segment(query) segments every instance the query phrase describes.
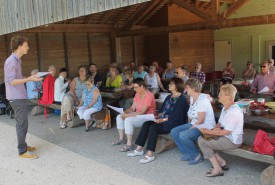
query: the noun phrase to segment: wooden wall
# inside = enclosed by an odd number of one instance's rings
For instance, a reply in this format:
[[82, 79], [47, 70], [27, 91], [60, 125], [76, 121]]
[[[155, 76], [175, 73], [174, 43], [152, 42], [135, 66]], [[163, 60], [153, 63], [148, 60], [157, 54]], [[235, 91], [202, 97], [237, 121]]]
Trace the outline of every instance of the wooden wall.
[[[200, 62], [202, 65], [202, 71], [209, 72], [214, 71], [215, 66], [214, 59], [214, 45], [213, 30], [203, 30], [201, 31], [197, 31], [174, 33], [169, 33], [169, 42], [170, 60], [173, 62], [174, 66], [179, 66], [183, 64], [187, 65], [189, 70], [193, 71], [195, 63]], [[203, 20], [197, 16], [184, 9], [179, 7], [175, 5], [170, 6], [168, 11], [169, 13], [169, 25], [182, 24], [186, 24], [196, 22], [203, 22]]]

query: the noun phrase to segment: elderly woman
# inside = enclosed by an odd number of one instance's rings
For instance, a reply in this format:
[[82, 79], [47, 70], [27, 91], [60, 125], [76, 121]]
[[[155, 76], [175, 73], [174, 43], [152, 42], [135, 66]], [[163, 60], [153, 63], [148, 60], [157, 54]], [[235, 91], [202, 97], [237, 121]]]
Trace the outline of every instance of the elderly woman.
[[155, 94], [159, 92], [160, 88], [164, 91], [166, 91], [163, 86], [163, 83], [162, 85], [159, 75], [154, 71], [156, 70], [155, 66], [150, 66], [149, 68], [149, 72], [145, 77], [144, 79], [148, 89], [155, 95]]
[[232, 68], [232, 64], [229, 60], [229, 62], [227, 62], [227, 65], [225, 69], [223, 70], [222, 75], [224, 77], [231, 77], [229, 78], [234, 79], [235, 75], [235, 71], [233, 67]]
[[172, 79], [169, 85], [169, 90], [173, 93], [166, 98], [157, 116], [155, 121], [148, 121], [144, 123], [142, 127], [138, 137], [136, 141], [137, 148], [131, 153], [126, 154], [129, 157], [140, 156], [144, 154], [143, 148], [145, 143], [147, 139], [147, 153], [144, 158], [139, 161], [141, 163], [147, 163], [155, 160], [154, 154], [159, 133], [160, 134], [165, 134], [170, 133], [171, 129], [178, 126], [187, 123], [187, 118], [188, 104], [186, 99], [182, 92], [184, 88], [184, 83], [182, 79], [176, 78], [172, 78]]
[[[42, 92], [42, 82], [40, 81], [36, 82], [32, 81], [28, 81], [26, 84], [27, 92], [28, 99], [39, 99]], [[36, 74], [40, 71], [37, 69], [33, 69], [31, 72], [31, 76]]]
[[245, 78], [247, 80], [254, 80], [254, 78], [256, 74], [256, 70], [253, 66], [253, 65], [249, 60], [247, 63], [247, 68], [243, 70], [243, 78]]
[[189, 123], [179, 126], [171, 130], [171, 135], [174, 139], [182, 155], [181, 161], [188, 161], [188, 165], [193, 165], [198, 163], [204, 160], [196, 146], [196, 143], [199, 136], [201, 136], [201, 132], [198, 130], [201, 128], [213, 129], [215, 125], [215, 119], [213, 109], [207, 95], [202, 93], [201, 94], [202, 84], [198, 79], [191, 78], [187, 80], [185, 90], [186, 88], [187, 93], [190, 97], [190, 106], [188, 112]]
[[211, 130], [206, 128], [199, 128], [200, 132], [204, 134], [208, 134], [216, 136], [221, 136], [216, 139], [206, 140], [202, 137], [199, 138], [198, 142], [205, 159], [209, 159], [213, 167], [206, 174], [207, 177], [223, 176], [224, 174], [223, 170], [228, 170], [226, 162], [216, 151], [226, 150], [230, 150], [238, 148], [242, 144], [243, 140], [243, 123], [244, 125], [243, 116], [243, 112], [235, 102], [234, 104], [234, 99], [237, 92], [236, 88], [232, 84], [227, 84], [220, 87], [219, 100], [224, 106], [222, 110], [221, 115], [217, 124], [214, 129]]
[[116, 119], [117, 127], [119, 135], [119, 139], [117, 141], [113, 142], [113, 145], [116, 145], [125, 144], [124, 136], [124, 132], [127, 136], [127, 143], [124, 147], [120, 149], [121, 152], [125, 152], [134, 150], [134, 148], [132, 144], [132, 136], [134, 131], [134, 127], [141, 127], [145, 121], [150, 121], [146, 118], [141, 117], [137, 117], [137, 115], [148, 114], [155, 114], [156, 108], [155, 100], [154, 96], [151, 92], [146, 89], [145, 81], [141, 78], [136, 78], [133, 82], [134, 89], [136, 92], [132, 106], [128, 109], [122, 114], [119, 114]]
[[118, 70], [114, 67], [110, 67], [109, 72], [110, 76], [108, 77], [106, 81], [106, 85], [104, 86], [108, 87], [112, 87], [117, 88], [121, 87], [122, 78], [119, 74], [118, 76]]
[[60, 128], [64, 129], [65, 128], [67, 127], [67, 123], [72, 120], [72, 119], [74, 115], [74, 106], [78, 106], [82, 96], [83, 91], [85, 88], [85, 83], [87, 72], [86, 67], [84, 66], [80, 66], [78, 69], [79, 76], [74, 78], [71, 83], [70, 86], [70, 91], [67, 93], [65, 95], [62, 101], [61, 108]]
[[88, 132], [92, 122], [91, 121], [91, 114], [92, 114], [101, 110], [102, 110], [103, 106], [102, 99], [100, 93], [98, 89], [94, 84], [94, 78], [90, 77], [85, 81], [85, 83], [86, 87], [83, 92], [81, 100], [79, 104], [77, 113], [80, 119], [84, 119], [85, 121], [86, 128], [85, 131]]

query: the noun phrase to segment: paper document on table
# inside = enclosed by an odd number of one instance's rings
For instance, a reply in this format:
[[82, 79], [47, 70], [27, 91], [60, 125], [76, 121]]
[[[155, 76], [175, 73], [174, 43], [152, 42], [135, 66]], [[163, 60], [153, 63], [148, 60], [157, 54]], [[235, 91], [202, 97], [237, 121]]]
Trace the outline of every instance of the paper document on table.
[[269, 90], [269, 87], [265, 86], [267, 87], [264, 87], [260, 92], [259, 90], [258, 94], [261, 94], [269, 92], [270, 88]]
[[123, 108], [120, 108], [112, 106], [107, 104], [108, 107], [116, 111], [121, 114], [124, 113]]
[[140, 115], [135, 116], [138, 118], [145, 119], [149, 121], [154, 121], [155, 119], [155, 118], [154, 114], [144, 114]]
[[39, 72], [38, 71], [37, 76], [40, 77], [50, 74], [52, 72]]

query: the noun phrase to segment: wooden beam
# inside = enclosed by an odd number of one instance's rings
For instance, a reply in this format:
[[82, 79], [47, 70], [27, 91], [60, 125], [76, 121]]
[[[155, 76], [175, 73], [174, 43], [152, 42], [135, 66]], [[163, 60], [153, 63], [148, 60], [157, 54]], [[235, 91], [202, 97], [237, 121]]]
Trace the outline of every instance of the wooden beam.
[[43, 55], [41, 47], [41, 33], [36, 33], [36, 38], [37, 52], [38, 58], [37, 63], [39, 71], [44, 71], [43, 64], [44, 64], [43, 59]]
[[208, 21], [211, 20], [211, 16], [205, 13], [193, 6], [187, 3], [180, 0], [172, 0], [172, 2], [185, 9], [198, 16], [203, 19]]
[[120, 14], [118, 15], [114, 21], [114, 27], [117, 28], [118, 28], [119, 24], [119, 21], [125, 16], [126, 16], [135, 9], [135, 6], [129, 6], [131, 7], [124, 8], [122, 9]]
[[95, 33], [109, 33], [113, 31], [114, 27], [112, 25], [108, 25], [90, 24], [50, 24], [52, 25], [47, 25], [25, 30], [19, 31], [22, 32], [80, 32], [84, 33], [82, 32], [88, 33], [86, 32]]
[[68, 59], [69, 61], [68, 54], [69, 54], [68, 49], [68, 47], [67, 34], [65, 31], [63, 34], [63, 39], [64, 53], [65, 62], [65, 66], [67, 70], [68, 75], [67, 73], [68, 77], [69, 75], [69, 70], [70, 72], [69, 67], [69, 63]]
[[155, 27], [151, 28], [141, 29], [126, 31], [122, 31], [117, 34], [117, 37], [124, 37], [136, 35], [152, 35], [179, 32], [189, 31], [204, 30], [216, 30], [224, 28], [236, 27], [251, 26], [267, 24], [275, 24], [275, 14], [270, 14], [268, 15], [264, 15], [248, 17], [232, 19], [224, 20], [220, 20], [205, 22], [193, 23], [189, 24], [175, 25], [159, 27]]
[[166, 4], [171, 0], [160, 0], [159, 4], [157, 4], [157, 6], [146, 15], [142, 18], [142, 20], [138, 22], [138, 24], [142, 24], [152, 16], [158, 11]]
[[212, 0], [211, 4], [212, 6], [212, 18], [213, 20], [217, 20], [218, 18], [219, 11], [220, 5], [220, 0]]
[[98, 22], [98, 24], [105, 24], [109, 18], [113, 15], [115, 11], [114, 10], [110, 10], [108, 11], [102, 16]]
[[135, 40], [135, 36], [130, 37], [132, 38], [132, 52], [133, 60], [135, 63], [136, 59], [136, 53]]
[[225, 10], [223, 14], [219, 16], [219, 19], [226, 19], [233, 14], [247, 3], [251, 0], [239, 0], [237, 1], [231, 5], [230, 6], [229, 8]]
[[138, 10], [131, 16], [122, 28], [122, 29], [126, 29], [124, 30], [131, 28], [134, 24], [136, 20], [137, 19], [141, 16], [148, 7], [151, 3], [152, 5], [152, 1], [150, 1], [150, 2], [142, 4]]

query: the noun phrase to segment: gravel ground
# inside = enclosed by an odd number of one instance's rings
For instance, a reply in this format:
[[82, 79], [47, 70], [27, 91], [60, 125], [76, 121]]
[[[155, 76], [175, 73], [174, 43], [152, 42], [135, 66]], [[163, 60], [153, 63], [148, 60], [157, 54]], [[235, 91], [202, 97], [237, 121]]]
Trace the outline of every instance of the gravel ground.
[[34, 160], [19, 159], [17, 156], [15, 127], [15, 120], [5, 115], [0, 116], [0, 136], [1, 152], [0, 156], [1, 160], [0, 167], [0, 185], [19, 184], [75, 184], [79, 185], [86, 184], [134, 184], [175, 185], [221, 185], [219, 184], [228, 185], [253, 185], [259, 184], [260, 175], [263, 170], [268, 167], [268, 164], [248, 160], [233, 156], [222, 154], [226, 160], [230, 168], [223, 177], [209, 178], [204, 176], [205, 172], [210, 168], [210, 163], [206, 160], [194, 166], [190, 166], [185, 162], [180, 161], [180, 155], [178, 149], [176, 148], [156, 156], [156, 160], [151, 163], [143, 165], [138, 162], [141, 157], [128, 158], [126, 154], [118, 151], [121, 146], [112, 146], [111, 142], [117, 138], [117, 132], [115, 127], [106, 131], [93, 128], [91, 131], [86, 133], [83, 127], [59, 129], [59, 117], [53, 114], [49, 114], [49, 118], [45, 119], [43, 115], [34, 117], [29, 115], [29, 130], [27, 140], [29, 144], [38, 147], [37, 155], [41, 158]]

